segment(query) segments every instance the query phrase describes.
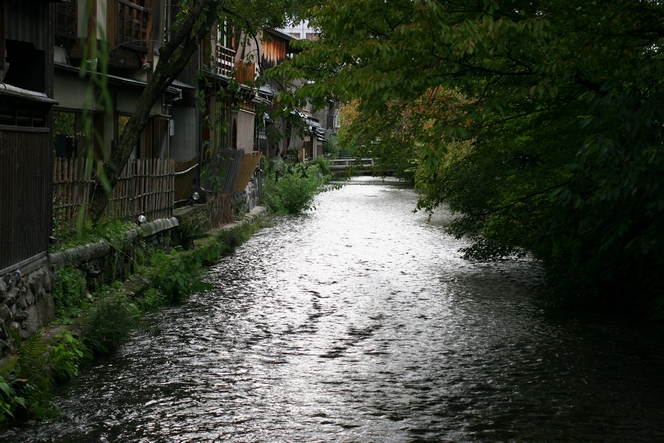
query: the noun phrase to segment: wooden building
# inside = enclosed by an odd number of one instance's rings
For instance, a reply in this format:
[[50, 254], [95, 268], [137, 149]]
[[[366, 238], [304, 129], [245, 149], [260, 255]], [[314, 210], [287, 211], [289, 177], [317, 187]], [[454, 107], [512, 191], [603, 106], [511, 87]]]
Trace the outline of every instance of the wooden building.
[[0, 276], [16, 270], [24, 272], [46, 262], [51, 223], [52, 210], [51, 171], [52, 157], [51, 140], [52, 106], [57, 103], [53, 98], [53, 34], [49, 11], [49, 0], [36, 0], [29, 2], [0, 0]]

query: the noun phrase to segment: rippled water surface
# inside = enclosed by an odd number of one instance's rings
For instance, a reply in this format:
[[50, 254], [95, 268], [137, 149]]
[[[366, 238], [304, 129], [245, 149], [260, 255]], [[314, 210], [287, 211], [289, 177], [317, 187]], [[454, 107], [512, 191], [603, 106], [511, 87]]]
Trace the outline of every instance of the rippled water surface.
[[531, 261], [477, 263], [463, 260], [457, 250], [464, 244], [445, 235], [442, 228], [450, 214], [436, 214], [428, 224], [426, 215], [412, 212], [417, 197], [399, 183], [360, 178], [338, 190], [321, 194], [314, 213], [283, 219], [263, 230], [209, 272], [216, 290], [198, 295], [182, 306], [164, 309], [149, 315], [144, 325], [118, 354], [88, 369], [56, 398], [64, 418], [4, 433], [0, 441], [107, 442], [349, 442], [588, 441], [643, 442], [664, 441], [664, 359], [662, 333], [650, 327], [612, 318], [546, 310], [539, 293], [540, 271]]

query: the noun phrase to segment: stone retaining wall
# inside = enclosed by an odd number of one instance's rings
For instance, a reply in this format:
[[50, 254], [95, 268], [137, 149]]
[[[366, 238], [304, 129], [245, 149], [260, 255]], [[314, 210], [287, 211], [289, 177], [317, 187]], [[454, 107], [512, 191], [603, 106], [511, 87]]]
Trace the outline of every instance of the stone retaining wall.
[[[0, 276], [0, 358], [9, 353], [13, 347], [12, 330], [24, 338], [28, 337], [55, 320], [55, 308], [52, 294], [55, 286], [58, 268], [68, 266], [78, 267], [88, 282], [88, 288], [97, 287], [103, 283], [110, 283], [116, 280], [123, 280], [133, 273], [134, 255], [134, 241], [138, 238], [144, 239], [153, 244], [155, 248], [166, 250], [170, 249], [170, 236], [172, 229], [179, 225], [178, 219], [174, 217], [169, 219], [162, 219], [147, 223], [128, 233], [122, 250], [118, 250], [105, 242], [94, 243], [49, 255], [19, 270]], [[255, 181], [250, 182], [246, 190], [236, 193], [236, 219], [250, 221], [263, 211], [262, 207], [257, 206], [259, 198], [258, 187]], [[227, 226], [232, 227], [243, 222], [237, 222]]]
[[19, 271], [11, 272], [0, 278], [0, 357], [11, 349], [13, 341], [10, 331], [14, 331], [23, 337], [27, 337], [55, 319], [55, 309], [52, 295], [55, 279], [55, 272], [47, 266], [43, 266], [25, 276]]
[[144, 239], [160, 249], [169, 249], [170, 230], [180, 225], [175, 217], [168, 219], [162, 219], [143, 224], [127, 234], [122, 250], [118, 250], [105, 242], [93, 243], [52, 254], [28, 267], [0, 276], [0, 359], [12, 350], [13, 342], [11, 330], [24, 338], [28, 337], [55, 320], [55, 307], [52, 294], [54, 289], [58, 268], [70, 266], [79, 268], [86, 279], [90, 288], [118, 280], [125, 280], [133, 271], [135, 240]]
[[234, 198], [235, 201], [233, 209], [235, 219], [241, 219], [244, 214], [249, 212], [258, 206], [260, 197], [259, 190], [256, 179], [252, 179], [244, 190], [235, 193]]

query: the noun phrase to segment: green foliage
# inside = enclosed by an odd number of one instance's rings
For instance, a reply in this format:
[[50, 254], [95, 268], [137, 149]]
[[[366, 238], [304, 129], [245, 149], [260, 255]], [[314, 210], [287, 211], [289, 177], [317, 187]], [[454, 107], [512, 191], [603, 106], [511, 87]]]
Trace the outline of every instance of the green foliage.
[[57, 269], [57, 277], [53, 293], [53, 297], [55, 305], [56, 317], [61, 321], [66, 321], [71, 317], [77, 315], [81, 312], [81, 303], [84, 298], [84, 294], [86, 287], [86, 281], [82, 273], [79, 269], [72, 267], [65, 267]]
[[168, 298], [159, 289], [155, 288], [148, 288], [144, 293], [142, 297], [137, 301], [139, 309], [143, 312], [151, 310], [162, 306], [168, 303]]
[[67, 329], [55, 336], [56, 342], [49, 355], [48, 363], [55, 376], [58, 381], [65, 381], [69, 380], [78, 374], [80, 366], [89, 356], [85, 344], [73, 336]]
[[7, 378], [0, 376], [0, 425], [10, 419], [16, 418], [27, 419], [43, 419], [55, 417], [60, 413], [52, 401], [52, 389], [54, 381], [66, 381], [76, 375], [82, 362], [89, 357], [85, 346], [67, 330], [55, 336], [54, 344], [48, 345], [42, 338], [42, 330], [24, 340], [17, 334], [12, 334], [17, 346], [17, 360]]
[[136, 323], [138, 314], [137, 309], [126, 302], [126, 301], [119, 297], [112, 300], [104, 300], [97, 304], [92, 310], [87, 320], [84, 332], [84, 343], [93, 355], [103, 355], [110, 354], [121, 346], [127, 338]]
[[127, 232], [136, 229], [136, 224], [118, 219], [105, 218], [94, 224], [88, 224], [78, 227], [70, 227], [56, 217], [57, 209], [56, 206], [54, 215], [55, 225], [58, 232], [54, 232], [59, 241], [56, 244], [51, 246], [51, 252], [55, 252], [72, 248], [90, 243], [105, 241], [117, 248], [120, 249], [126, 238]]
[[327, 159], [323, 157], [318, 156], [309, 162], [309, 165], [314, 165], [318, 166], [320, 173], [325, 177], [329, 177], [332, 173], [330, 169], [330, 165]]
[[201, 212], [198, 212], [189, 216], [185, 217], [181, 220], [177, 229], [177, 234], [179, 235], [180, 243], [183, 248], [188, 249], [193, 246], [194, 240], [201, 238], [207, 234], [207, 217], [205, 213]]
[[337, 134], [331, 134], [328, 138], [325, 144], [324, 150], [326, 158], [335, 159], [337, 158], [354, 157], [357, 155], [357, 147], [351, 143], [345, 143], [346, 140], [342, 140], [341, 136]]
[[311, 10], [311, 23], [322, 30], [320, 41], [299, 43], [304, 51], [272, 71], [275, 77], [310, 79], [302, 89], [277, 98], [282, 106], [298, 106], [306, 100], [321, 104], [333, 97], [355, 105], [357, 114], [343, 136], [348, 145], [366, 146], [404, 169], [415, 169], [417, 186], [423, 195], [418, 207], [432, 211], [442, 202], [458, 213], [450, 232], [473, 239], [474, 244], [464, 251], [471, 257], [485, 259], [529, 252], [544, 263], [553, 291], [563, 297], [603, 306], [614, 305], [650, 309], [664, 291], [664, 281], [658, 276], [664, 264], [664, 114], [664, 66], [662, 62], [664, 4], [657, 2], [592, 2], [553, 0], [496, 2], [470, 0], [460, 8], [455, 2], [395, 0], [332, 0]]
[[317, 164], [307, 163], [290, 163], [278, 161], [273, 164], [265, 179], [262, 195], [263, 202], [276, 214], [297, 214], [312, 209], [315, 195], [321, 192], [325, 179]]
[[198, 249], [188, 254], [183, 254], [174, 249], [170, 255], [162, 251], [155, 253], [152, 257], [152, 263], [155, 270], [148, 276], [152, 285], [164, 294], [174, 303], [178, 303], [183, 301], [190, 295], [195, 292], [209, 289], [210, 285], [204, 281], [201, 268], [201, 260], [206, 258], [205, 252]]
[[17, 345], [18, 361], [13, 371], [13, 377], [16, 394], [24, 398], [24, 410], [20, 411], [27, 417], [39, 419], [51, 418], [58, 415], [57, 407], [52, 403], [52, 380], [49, 373], [49, 356], [47, 346], [41, 340], [41, 331], [34, 334], [24, 341], [15, 333], [14, 338]]
[[0, 427], [4, 425], [8, 420], [14, 418], [12, 411], [16, 406], [26, 407], [24, 398], [18, 396], [8, 381], [2, 376], [0, 376]]

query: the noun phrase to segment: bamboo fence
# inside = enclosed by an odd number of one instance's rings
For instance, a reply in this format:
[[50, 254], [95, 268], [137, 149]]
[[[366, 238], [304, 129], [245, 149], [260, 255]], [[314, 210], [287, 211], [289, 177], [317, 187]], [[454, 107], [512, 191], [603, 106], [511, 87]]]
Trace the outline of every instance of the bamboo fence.
[[[132, 159], [127, 164], [113, 190], [106, 213], [116, 217], [130, 219], [142, 214], [149, 220], [172, 217], [174, 201], [174, 161], [170, 159]], [[91, 177], [94, 172], [88, 159], [65, 159], [59, 158], [54, 160], [53, 173], [53, 194], [54, 214], [58, 222], [74, 227], [78, 216], [92, 193], [94, 182]]]

